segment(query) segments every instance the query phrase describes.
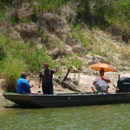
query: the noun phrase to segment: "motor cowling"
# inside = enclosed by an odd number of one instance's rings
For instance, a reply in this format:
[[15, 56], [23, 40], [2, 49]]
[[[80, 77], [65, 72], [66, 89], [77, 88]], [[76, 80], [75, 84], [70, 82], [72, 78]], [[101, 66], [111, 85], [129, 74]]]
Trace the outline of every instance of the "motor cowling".
[[117, 87], [119, 90], [119, 92], [130, 92], [130, 78], [128, 77], [123, 77], [119, 79], [118, 79], [117, 83]]

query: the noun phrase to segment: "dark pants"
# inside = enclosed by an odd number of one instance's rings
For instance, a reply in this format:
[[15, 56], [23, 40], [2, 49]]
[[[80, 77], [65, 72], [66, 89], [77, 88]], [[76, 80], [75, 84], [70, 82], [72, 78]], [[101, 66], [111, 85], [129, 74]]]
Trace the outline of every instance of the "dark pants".
[[42, 86], [42, 88], [43, 94], [53, 94], [53, 85], [50, 86], [52, 87], [48, 86]]
[[53, 84], [50, 89], [50, 94], [53, 94]]

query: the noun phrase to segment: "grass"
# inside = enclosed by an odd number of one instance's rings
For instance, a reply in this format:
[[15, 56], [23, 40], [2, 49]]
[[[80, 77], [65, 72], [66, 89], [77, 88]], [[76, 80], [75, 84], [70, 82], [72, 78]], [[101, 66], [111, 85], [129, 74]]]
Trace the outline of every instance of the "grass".
[[2, 9], [4, 10], [0, 10], [0, 18], [1, 20], [5, 18], [6, 14], [6, 10]]
[[74, 55], [68, 56], [63, 57], [63, 62], [65, 63], [63, 63], [67, 68], [68, 69], [72, 64], [77, 70], [81, 69], [81, 67], [83, 63], [78, 57], [77, 54], [72, 54]]
[[84, 32], [80, 26], [81, 25], [72, 26], [74, 25], [70, 26], [70, 28], [72, 32], [72, 36], [74, 39], [83, 43], [83, 45], [86, 45], [87, 46], [89, 42], [89, 40], [86, 36], [85, 38]]
[[39, 7], [38, 8], [43, 12], [51, 12], [55, 13], [59, 11], [60, 7], [64, 5], [66, 3], [65, 0], [54, 0], [56, 1], [44, 0], [45, 1], [41, 0], [35, 0], [33, 1], [39, 2]]
[[0, 73], [1, 71], [2, 77], [6, 80], [6, 84], [3, 89], [6, 91], [11, 92], [16, 92], [16, 84], [18, 77], [19, 79], [21, 74], [24, 70], [26, 73], [27, 67], [26, 65], [22, 60], [11, 57], [7, 57], [9, 58], [6, 58], [6, 60], [4, 60], [2, 65], [1, 66]]
[[[109, 61], [114, 62], [114, 58], [113, 58], [116, 53], [120, 54], [120, 59], [124, 61], [130, 59], [130, 50], [128, 45], [122, 44], [122, 49], [116, 47], [116, 46], [102, 40], [98, 40], [95, 36], [92, 29], [96, 27], [94, 26], [88, 27], [86, 20], [92, 23], [99, 23], [105, 28], [107, 22], [112, 28], [116, 25], [123, 30], [129, 33], [130, 27], [129, 29], [130, 21], [130, 1], [126, 0], [122, 1], [116, 1], [108, 0], [110, 1], [102, 0], [87, 0], [89, 1], [83, 0], [76, 0], [78, 3], [78, 8], [76, 13], [78, 14], [76, 19], [77, 23], [70, 25], [71, 34], [73, 38], [76, 42], [81, 44], [81, 47], [85, 50], [82, 55], [88, 54], [90, 51], [94, 55], [100, 55], [104, 57]], [[64, 65], [67, 69], [73, 64], [79, 71], [84, 63], [79, 59], [77, 54], [66, 56], [62, 55], [61, 57], [62, 59], [61, 63], [54, 60], [50, 57], [48, 52], [53, 49], [59, 47], [61, 55], [65, 50], [64, 51], [65, 46], [65, 42], [57, 38], [52, 41], [45, 43], [45, 38], [44, 40], [43, 34], [45, 34], [44, 30], [41, 29], [36, 31], [38, 32], [46, 46], [39, 49], [35, 43], [32, 47], [30, 44], [30, 42], [24, 43], [15, 40], [10, 38], [4, 34], [0, 33], [0, 62], [1, 74], [7, 79], [8, 86], [12, 86], [16, 83], [16, 79], [19, 78], [21, 72], [24, 71], [31, 72], [37, 74], [39, 70], [43, 69], [43, 63], [47, 61], [50, 65], [50, 68], [54, 68], [55, 64], [59, 66], [59, 70], [58, 74], [62, 75], [62, 70], [60, 69], [60, 65]], [[32, 8], [32, 14], [34, 15], [39, 19], [43, 13], [48, 12], [55, 13], [59, 15], [61, 10], [62, 6], [67, 4], [68, 0], [57, 0], [53, 1], [47, 0], [33, 0], [31, 8]], [[13, 32], [13, 28], [17, 23], [15, 18], [12, 14], [10, 17], [10, 21], [13, 26], [7, 30], [7, 33]], [[6, 16], [7, 11], [3, 8], [0, 12], [0, 26], [2, 26], [2, 21]], [[27, 21], [32, 22], [29, 18]], [[101, 23], [100, 20], [106, 21]], [[3, 7], [7, 4], [4, 3]], [[70, 2], [76, 2], [74, 0]], [[36, 22], [37, 25], [37, 21], [32, 21]], [[29, 2], [28, 0], [25, 2]]]
[[[0, 70], [1, 74], [6, 80], [7, 85], [5, 86], [5, 90], [8, 91], [15, 92], [16, 90], [16, 82], [17, 80], [20, 76], [22, 71], [30, 73], [31, 72], [35, 74], [38, 74], [41, 69], [43, 69], [43, 64], [44, 62], [48, 62], [50, 66], [50, 68], [54, 68], [55, 64], [56, 65], [60, 66], [60, 63], [56, 63], [58, 62], [52, 60], [50, 56], [48, 56], [46, 49], [47, 48], [43, 48], [39, 49], [35, 44], [32, 48], [29, 41], [27, 44], [24, 44], [17, 42], [16, 43], [14, 39], [7, 38], [9, 37], [3, 36], [1, 33], [0, 40], [0, 48], [1, 46], [0, 52], [2, 55], [0, 61]], [[59, 67], [59, 74], [63, 72], [61, 70]], [[6, 51], [3, 51], [3, 47], [4, 49]]]

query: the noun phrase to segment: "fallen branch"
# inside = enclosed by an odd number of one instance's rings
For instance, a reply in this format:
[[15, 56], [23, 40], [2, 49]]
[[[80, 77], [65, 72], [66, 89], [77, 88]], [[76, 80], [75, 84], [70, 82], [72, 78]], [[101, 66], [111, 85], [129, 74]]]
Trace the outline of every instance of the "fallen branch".
[[69, 89], [74, 91], [77, 92], [81, 92], [78, 87], [77, 85], [76, 87], [75, 83], [74, 85], [72, 81], [70, 81], [64, 80], [66, 81], [62, 80], [65, 78], [59, 76], [55, 76], [54, 78], [54, 82], [55, 81], [62, 86], [66, 88], [70, 88]]

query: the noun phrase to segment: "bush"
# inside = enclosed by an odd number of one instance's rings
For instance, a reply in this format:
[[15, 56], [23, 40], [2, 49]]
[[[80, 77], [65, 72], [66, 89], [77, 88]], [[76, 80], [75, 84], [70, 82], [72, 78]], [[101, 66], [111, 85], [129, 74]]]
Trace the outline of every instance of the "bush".
[[80, 59], [78, 59], [77, 55], [72, 55], [70, 56], [66, 56], [64, 60], [65, 62], [64, 63], [67, 68], [68, 68], [72, 65], [76, 67], [75, 68], [78, 70], [82, 68], [81, 67], [83, 63]]
[[1, 71], [3, 77], [6, 81], [6, 85], [2, 87], [5, 91], [10, 92], [16, 92], [16, 84], [18, 77], [19, 79], [22, 72], [27, 70], [27, 67], [23, 61], [19, 59], [14, 59], [11, 57], [7, 58], [3, 63], [0, 71]]
[[0, 46], [0, 61], [2, 61], [6, 56], [5, 48], [1, 45]]

